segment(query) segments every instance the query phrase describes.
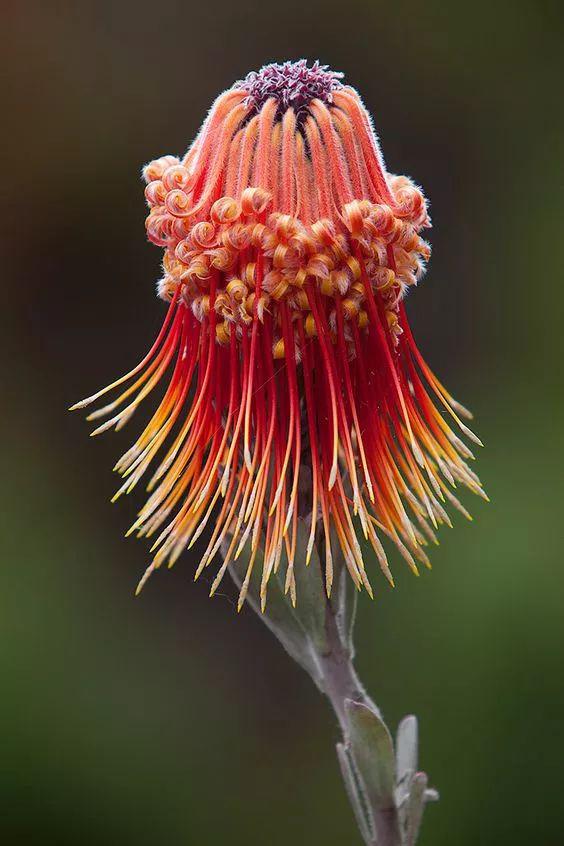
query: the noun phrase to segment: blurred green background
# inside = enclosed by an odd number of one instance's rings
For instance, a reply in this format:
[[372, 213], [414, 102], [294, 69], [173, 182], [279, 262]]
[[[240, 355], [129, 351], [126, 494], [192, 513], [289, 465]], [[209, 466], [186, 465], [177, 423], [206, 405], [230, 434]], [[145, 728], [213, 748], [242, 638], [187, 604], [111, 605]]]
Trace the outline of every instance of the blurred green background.
[[158, 154], [183, 152], [217, 93], [266, 61], [315, 57], [344, 72], [374, 114], [389, 170], [414, 176], [431, 198], [433, 256], [428, 276], [408, 302], [420, 348], [457, 397], [473, 408], [485, 446], [477, 465], [493, 503], [470, 502], [476, 520], [443, 531], [432, 573], [415, 580], [395, 558], [399, 587], [392, 592], [376, 577], [377, 599], [361, 601], [357, 637], [359, 671], [393, 727], [407, 711], [420, 715], [423, 764], [442, 797], [426, 814], [421, 846], [563, 843], [561, 776], [564, 747], [562, 499], [562, 270], [559, 244], [563, 219], [562, 6], [555, 2], [325, 2], [97, 2], [7, 3], [3, 14], [4, 114], [2, 179], [4, 394], [2, 484], [1, 697], [0, 829], [6, 842], [74, 844], [321, 844], [333, 846], [358, 842], [334, 757], [337, 728], [327, 705], [249, 610], [235, 614], [231, 586], [210, 602], [205, 581], [192, 584], [195, 554], [154, 578], [137, 602], [131, 593], [148, 560], [144, 544], [122, 539], [141, 499], [108, 505], [117, 482], [110, 468], [132, 439], [130, 429], [92, 442], [84, 421], [65, 407], [136, 363], [162, 319], [162, 305], [153, 298], [161, 252], [145, 242], [141, 165]]

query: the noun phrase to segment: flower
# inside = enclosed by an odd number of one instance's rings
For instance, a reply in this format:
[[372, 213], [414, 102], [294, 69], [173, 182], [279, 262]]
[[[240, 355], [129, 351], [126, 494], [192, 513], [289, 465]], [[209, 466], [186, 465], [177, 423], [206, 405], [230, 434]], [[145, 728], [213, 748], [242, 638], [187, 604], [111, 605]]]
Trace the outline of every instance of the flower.
[[[114, 401], [89, 415], [89, 421], [112, 415], [91, 434], [123, 426], [146, 397], [170, 374], [163, 398], [139, 438], [115, 465], [124, 480], [115, 497], [130, 492], [152, 467], [148, 499], [129, 533], [154, 537], [155, 556], [139, 585], [165, 561], [170, 565], [209, 527], [212, 533], [195, 577], [211, 564], [224, 544], [224, 558], [211, 590], [213, 595], [231, 561], [247, 546], [250, 557], [238, 604], [243, 603], [254, 566], [262, 566], [261, 593], [264, 605], [269, 578], [287, 556], [286, 589], [296, 603], [295, 567], [307, 565], [317, 538], [322, 538], [326, 591], [330, 595], [335, 548], [340, 550], [354, 584], [372, 593], [357, 535], [358, 528], [373, 548], [386, 578], [393, 583], [381, 537], [390, 539], [415, 573], [418, 562], [429, 565], [425, 549], [439, 523], [451, 523], [444, 506], [446, 500], [469, 517], [450, 489], [459, 483], [485, 498], [479, 480], [464, 460], [474, 456], [450, 426], [481, 443], [460, 418], [471, 416], [443, 387], [420, 355], [408, 325], [403, 299], [422, 277], [431, 250], [420, 234], [430, 223], [424, 194], [406, 177], [387, 174], [370, 118], [357, 92], [341, 81], [342, 75], [305, 61], [264, 66], [219, 96], [183, 160], [167, 155], [145, 166], [148, 239], [164, 248], [163, 273], [157, 292], [169, 304], [163, 327], [149, 352], [132, 371], [73, 408], [82, 407], [120, 386], [128, 385]], [[296, 559], [297, 526], [304, 519], [308, 527], [305, 561]]]

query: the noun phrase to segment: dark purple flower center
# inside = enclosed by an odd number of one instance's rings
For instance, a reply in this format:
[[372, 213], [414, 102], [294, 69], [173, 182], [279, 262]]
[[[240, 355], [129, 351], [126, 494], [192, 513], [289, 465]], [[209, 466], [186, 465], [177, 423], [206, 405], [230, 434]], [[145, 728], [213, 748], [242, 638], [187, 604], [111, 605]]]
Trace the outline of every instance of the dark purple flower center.
[[342, 87], [340, 80], [343, 74], [329, 70], [327, 65], [321, 65], [317, 60], [311, 67], [307, 67], [307, 61], [303, 59], [296, 62], [273, 63], [264, 66], [258, 71], [252, 71], [235, 86], [248, 91], [248, 102], [257, 113], [268, 99], [274, 97], [278, 102], [278, 118], [291, 106], [301, 121], [307, 116], [309, 103], [316, 98], [328, 104], [332, 102], [332, 92]]

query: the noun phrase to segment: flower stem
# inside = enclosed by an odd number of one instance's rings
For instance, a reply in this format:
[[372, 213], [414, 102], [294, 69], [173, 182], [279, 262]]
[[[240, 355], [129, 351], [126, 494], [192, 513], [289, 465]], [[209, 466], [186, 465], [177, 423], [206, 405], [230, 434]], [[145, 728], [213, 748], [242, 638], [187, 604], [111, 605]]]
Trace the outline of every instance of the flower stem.
[[344, 734], [347, 726], [344, 702], [349, 699], [368, 705], [377, 715], [381, 716], [379, 709], [368, 696], [362, 684], [354, 667], [350, 649], [344, 645], [331, 602], [327, 603], [326, 625], [328, 652], [319, 657], [319, 661], [322, 671], [324, 683], [324, 690], [332, 705]]
[[[310, 563], [296, 568], [294, 572], [298, 601], [296, 605], [287, 591], [287, 571], [284, 561], [272, 574], [267, 605], [263, 606], [262, 575], [258, 569], [252, 570], [252, 555], [243, 555], [231, 564], [229, 571], [239, 590], [246, 586], [246, 600], [288, 653], [310, 676], [320, 691], [327, 696], [333, 708], [343, 735], [343, 741], [337, 744], [337, 755], [345, 787], [365, 846], [415, 846], [425, 803], [439, 798], [436, 791], [428, 789], [427, 775], [417, 770], [417, 719], [410, 715], [400, 722], [395, 744], [378, 708], [368, 695], [355, 670], [353, 636], [357, 591], [342, 560], [334, 560], [332, 591], [329, 600], [324, 567], [321, 562], [326, 560], [323, 540], [318, 538], [312, 552]], [[300, 519], [297, 528], [297, 547], [304, 560], [309, 534], [308, 521]]]
[[[342, 731], [345, 747], [349, 741], [349, 723], [346, 711], [346, 701], [352, 701], [366, 706], [381, 720], [381, 714], [379, 709], [367, 694], [354, 667], [350, 649], [344, 645], [332, 604], [329, 600], [327, 604], [326, 624], [328, 652], [319, 657], [323, 689], [333, 708]], [[371, 824], [368, 831], [362, 833], [367, 846], [402, 846], [397, 810], [392, 801], [387, 808], [380, 803], [372, 802], [366, 792], [362, 792], [362, 802]]]

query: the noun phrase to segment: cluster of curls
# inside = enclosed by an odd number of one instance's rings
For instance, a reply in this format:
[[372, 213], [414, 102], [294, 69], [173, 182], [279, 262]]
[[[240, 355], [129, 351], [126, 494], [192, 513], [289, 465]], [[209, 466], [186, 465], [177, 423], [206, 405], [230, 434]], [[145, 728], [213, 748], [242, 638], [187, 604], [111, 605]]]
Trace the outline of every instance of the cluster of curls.
[[[324, 297], [341, 297], [344, 321], [356, 320], [361, 329], [367, 329], [368, 322], [362, 273], [363, 267], [374, 291], [381, 299], [395, 344], [402, 331], [398, 318], [399, 304], [408, 288], [421, 278], [431, 248], [417, 233], [429, 223], [423, 195], [406, 177], [392, 177], [389, 183], [397, 204], [393, 210], [388, 204], [354, 200], [343, 206], [335, 222], [325, 217], [307, 225], [296, 216], [272, 210], [272, 195], [264, 189], [250, 187], [243, 190], [240, 200], [225, 196], [213, 202], [206, 220], [195, 220], [191, 214], [190, 171], [178, 161], [166, 156], [145, 167], [146, 195], [151, 211], [146, 223], [149, 240], [165, 247], [164, 276], [159, 283], [159, 294], [168, 300], [179, 286], [184, 300], [199, 320], [210, 314], [210, 280], [215, 271], [221, 272], [223, 286], [216, 290], [214, 306], [219, 318], [216, 328], [216, 341], [227, 344], [233, 330], [241, 337], [242, 326], [252, 323], [255, 313], [262, 323], [267, 311], [275, 316], [274, 358], [285, 357], [278, 303], [285, 302], [293, 319], [296, 311], [304, 312], [307, 337], [318, 333], [308, 300], [306, 282], [311, 281]], [[335, 345], [336, 309], [329, 312], [332, 341]], [[263, 272], [257, 297], [257, 258], [261, 258]], [[351, 333], [347, 326], [346, 338], [349, 354], [355, 355]], [[294, 326], [295, 347], [299, 353], [297, 331]]]
[[[258, 576], [263, 607], [271, 574], [284, 567], [286, 589], [296, 602], [295, 566], [308, 566], [314, 546], [319, 549], [327, 593], [331, 592], [336, 548], [356, 585], [372, 594], [357, 530], [373, 548], [385, 576], [393, 583], [382, 539], [389, 539], [416, 573], [418, 563], [429, 564], [425, 549], [440, 523], [450, 524], [446, 503], [469, 516], [452, 491], [460, 484], [485, 497], [478, 479], [466, 462], [473, 455], [451, 426], [480, 444], [461, 418], [471, 416], [450, 395], [426, 365], [409, 330], [403, 296], [421, 278], [430, 250], [419, 232], [430, 225], [425, 198], [408, 178], [387, 175], [370, 119], [356, 91], [317, 63], [310, 69], [304, 62], [264, 67], [219, 96], [185, 158], [163, 156], [145, 167], [148, 238], [164, 249], [163, 273], [157, 291], [170, 304], [162, 330], [145, 358], [123, 378], [74, 407], [82, 407], [127, 382], [119, 397], [88, 417], [108, 417], [94, 432], [124, 425], [147, 396], [169, 375], [166, 390], [140, 437], [115, 466], [125, 480], [115, 496], [130, 492], [152, 467], [148, 498], [130, 532], [154, 537], [154, 557], [139, 585], [165, 561], [170, 565], [207, 530], [209, 543], [195, 574], [203, 573], [221, 551], [223, 562], [211, 585], [214, 593], [231, 562], [247, 550], [248, 562], [238, 604], [242, 606], [252, 577]], [[306, 544], [298, 553], [298, 536], [305, 528]]]

